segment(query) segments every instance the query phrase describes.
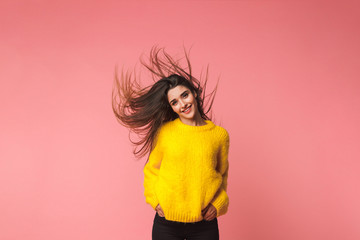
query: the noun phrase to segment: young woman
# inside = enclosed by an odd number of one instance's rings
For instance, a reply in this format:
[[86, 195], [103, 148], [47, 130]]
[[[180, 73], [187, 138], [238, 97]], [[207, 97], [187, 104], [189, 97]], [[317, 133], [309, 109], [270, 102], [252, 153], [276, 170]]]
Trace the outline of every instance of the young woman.
[[140, 140], [132, 142], [141, 149], [134, 149], [134, 154], [141, 157], [149, 153], [148, 160], [144, 168], [144, 194], [147, 202], [156, 211], [153, 225], [152, 240], [195, 239], [218, 240], [219, 236], [217, 217], [226, 213], [229, 205], [229, 199], [226, 191], [227, 187], [229, 138], [228, 132], [223, 128], [214, 124], [207, 115], [211, 107], [216, 89], [210, 94], [210, 106], [205, 112], [204, 105], [205, 91], [207, 76], [204, 85], [191, 75], [191, 66], [186, 50], [185, 55], [188, 66], [188, 72], [179, 66], [179, 61], [175, 61], [164, 49], [153, 47], [150, 54], [150, 64], [140, 61], [153, 75], [155, 83], [147, 88], [142, 88], [136, 78], [132, 79], [131, 74], [121, 74], [120, 80], [116, 75], [113, 93], [113, 109], [118, 121], [139, 136]]

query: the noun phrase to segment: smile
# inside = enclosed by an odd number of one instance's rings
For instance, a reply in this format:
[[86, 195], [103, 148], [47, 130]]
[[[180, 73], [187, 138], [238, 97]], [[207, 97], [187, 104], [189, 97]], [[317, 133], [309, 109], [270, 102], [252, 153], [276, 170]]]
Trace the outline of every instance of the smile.
[[193, 105], [190, 105], [182, 111], [183, 113], [188, 114], [191, 110], [191, 106]]

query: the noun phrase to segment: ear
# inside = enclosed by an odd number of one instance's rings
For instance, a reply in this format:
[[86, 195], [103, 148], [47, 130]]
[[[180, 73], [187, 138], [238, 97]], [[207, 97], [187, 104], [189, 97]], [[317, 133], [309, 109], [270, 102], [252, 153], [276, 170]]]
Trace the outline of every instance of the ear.
[[194, 94], [195, 98], [197, 98], [197, 94], [194, 90]]

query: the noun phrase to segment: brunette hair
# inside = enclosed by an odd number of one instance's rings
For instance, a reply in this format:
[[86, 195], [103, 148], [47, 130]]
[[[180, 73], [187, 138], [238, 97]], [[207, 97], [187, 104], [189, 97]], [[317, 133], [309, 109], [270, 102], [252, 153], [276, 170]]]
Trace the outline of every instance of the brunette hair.
[[[135, 146], [133, 153], [137, 157], [141, 158], [151, 151], [153, 147], [157, 132], [164, 123], [178, 118], [178, 116], [172, 109], [168, 101], [167, 94], [169, 90], [179, 85], [189, 88], [196, 97], [199, 113], [204, 120], [209, 120], [212, 118], [207, 115], [210, 111], [213, 103], [217, 87], [217, 85], [209, 95], [205, 94], [207, 79], [208, 81], [208, 67], [207, 65], [205, 80], [199, 80], [192, 75], [192, 71], [190, 63], [189, 56], [184, 47], [185, 58], [187, 63], [187, 71], [179, 65], [181, 59], [175, 60], [164, 49], [156, 46], [151, 48], [149, 59], [149, 63], [147, 63], [140, 57], [141, 64], [147, 68], [151, 73], [154, 84], [146, 87], [141, 87], [140, 82], [135, 74], [121, 71], [120, 79], [116, 69], [115, 76], [112, 92], [112, 109], [119, 123], [128, 128], [132, 132], [138, 135], [139, 140], [132, 140], [129, 135], [130, 140]], [[210, 99], [204, 104], [204, 99]]]

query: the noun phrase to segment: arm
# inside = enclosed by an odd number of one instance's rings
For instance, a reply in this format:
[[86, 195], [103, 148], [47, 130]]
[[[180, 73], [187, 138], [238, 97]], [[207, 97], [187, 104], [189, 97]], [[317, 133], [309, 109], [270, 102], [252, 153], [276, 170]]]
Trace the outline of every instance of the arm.
[[151, 152], [149, 156], [149, 159], [145, 166], [143, 170], [144, 174], [144, 183], [143, 181], [144, 189], [144, 193], [146, 200], [147, 203], [151, 205], [154, 210], [156, 210], [156, 208], [159, 203], [157, 197], [155, 193], [155, 187], [158, 177], [160, 169], [161, 164], [162, 154], [160, 150], [160, 147], [158, 143], [156, 143], [155, 146]]
[[229, 165], [228, 161], [229, 143], [229, 136], [227, 132], [226, 132], [225, 136], [224, 136], [220, 151], [219, 150], [218, 157], [217, 170], [222, 176], [222, 183], [219, 189], [211, 202], [212, 205], [216, 208], [217, 212], [217, 217], [226, 213], [228, 208], [229, 203], [229, 199], [227, 193], [226, 194], [227, 187], [228, 171]]

